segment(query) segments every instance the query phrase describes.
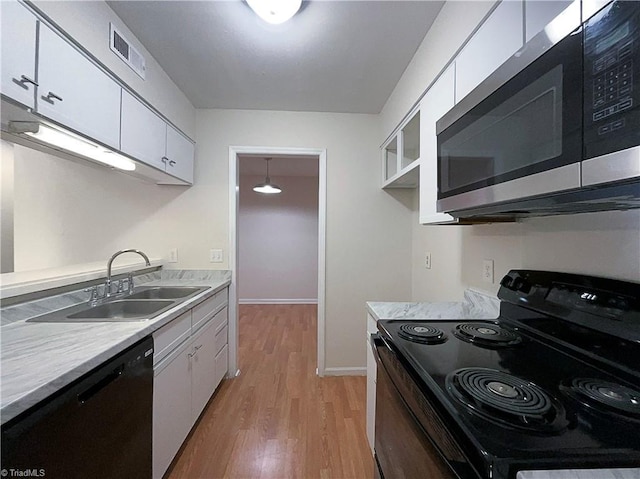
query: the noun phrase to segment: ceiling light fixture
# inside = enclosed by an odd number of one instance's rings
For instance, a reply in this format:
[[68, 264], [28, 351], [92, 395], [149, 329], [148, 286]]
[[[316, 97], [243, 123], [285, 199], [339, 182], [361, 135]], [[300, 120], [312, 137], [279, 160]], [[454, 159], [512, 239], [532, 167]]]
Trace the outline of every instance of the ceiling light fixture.
[[107, 165], [116, 168], [127, 171], [133, 171], [136, 167], [135, 162], [107, 148], [85, 139], [75, 134], [62, 129], [37, 122], [11, 122], [10, 129], [13, 132], [27, 135], [37, 141], [48, 145], [54, 148], [90, 159]]
[[297, 13], [301, 6], [302, 0], [247, 0], [248, 4], [257, 15], [265, 21], [272, 24], [280, 24], [285, 22], [291, 18]]
[[272, 158], [265, 158], [266, 164], [266, 175], [265, 182], [257, 184], [253, 187], [253, 191], [264, 194], [274, 194], [281, 193], [282, 189], [278, 186], [271, 183], [269, 175], [269, 162]]

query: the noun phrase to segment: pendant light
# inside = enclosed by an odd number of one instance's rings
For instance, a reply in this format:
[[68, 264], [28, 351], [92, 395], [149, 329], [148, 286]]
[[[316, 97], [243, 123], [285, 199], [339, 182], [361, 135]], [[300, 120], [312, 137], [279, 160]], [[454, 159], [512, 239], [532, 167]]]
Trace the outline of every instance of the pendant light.
[[272, 158], [265, 158], [266, 164], [266, 175], [265, 182], [257, 184], [253, 187], [253, 191], [264, 194], [276, 194], [281, 193], [282, 189], [278, 186], [271, 183], [269, 175], [269, 162]]

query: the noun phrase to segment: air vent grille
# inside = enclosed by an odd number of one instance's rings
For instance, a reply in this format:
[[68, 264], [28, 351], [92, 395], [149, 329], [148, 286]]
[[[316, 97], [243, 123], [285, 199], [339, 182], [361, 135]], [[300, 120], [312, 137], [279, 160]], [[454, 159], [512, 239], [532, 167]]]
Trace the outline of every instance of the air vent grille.
[[131, 44], [115, 27], [112, 22], [110, 25], [110, 39], [109, 43], [110, 49], [134, 71], [143, 79], [145, 79], [146, 69], [146, 63], [145, 59]]

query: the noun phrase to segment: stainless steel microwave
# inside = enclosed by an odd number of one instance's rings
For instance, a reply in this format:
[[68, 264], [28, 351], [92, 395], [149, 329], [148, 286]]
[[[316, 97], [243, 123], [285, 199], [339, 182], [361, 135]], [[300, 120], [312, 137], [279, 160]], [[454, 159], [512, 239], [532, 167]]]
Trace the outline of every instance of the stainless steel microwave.
[[611, 3], [581, 24], [579, 13], [577, 21], [568, 34], [560, 39], [554, 38], [559, 22], [567, 19], [559, 18], [535, 38], [437, 122], [438, 170], [438, 210], [460, 218], [480, 216], [528, 216], [637, 208], [640, 204], [640, 2], [618, 0]]

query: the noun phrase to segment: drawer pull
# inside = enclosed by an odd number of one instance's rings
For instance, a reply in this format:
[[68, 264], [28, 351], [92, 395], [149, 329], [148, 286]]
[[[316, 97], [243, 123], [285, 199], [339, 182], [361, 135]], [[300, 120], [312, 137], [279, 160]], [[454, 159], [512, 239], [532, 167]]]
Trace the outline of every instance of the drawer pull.
[[37, 82], [30, 78], [25, 75], [21, 75], [20, 80], [18, 80], [16, 81], [24, 85], [26, 83], [32, 84], [33, 85], [37, 87], [39, 85]]

